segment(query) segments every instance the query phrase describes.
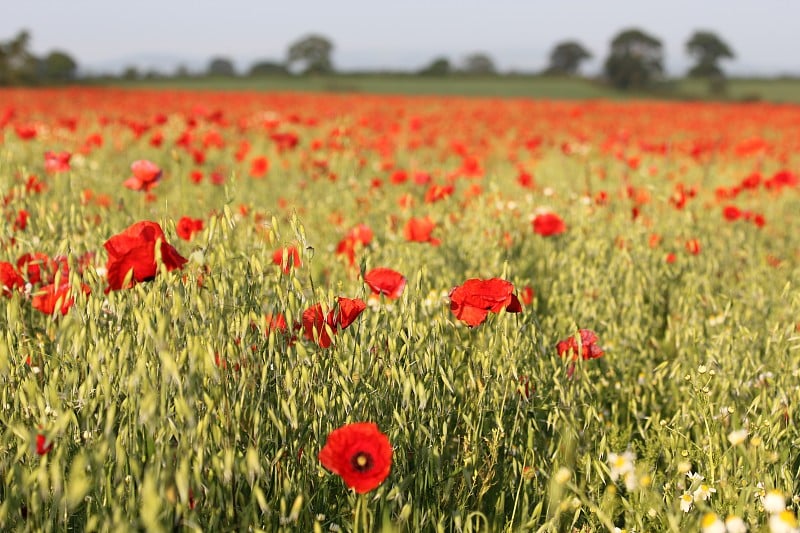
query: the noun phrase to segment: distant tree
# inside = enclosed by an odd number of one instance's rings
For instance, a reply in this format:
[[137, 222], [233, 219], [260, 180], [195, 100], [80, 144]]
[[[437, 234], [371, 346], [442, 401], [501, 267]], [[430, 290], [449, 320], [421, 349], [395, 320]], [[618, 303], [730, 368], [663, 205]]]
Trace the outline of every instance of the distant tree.
[[179, 64], [176, 68], [174, 72], [173, 77], [180, 78], [186, 78], [190, 76], [190, 72], [188, 68], [185, 64]]
[[450, 74], [452, 70], [451, 62], [445, 57], [438, 57], [430, 61], [432, 62], [417, 72], [421, 75], [440, 76]]
[[301, 64], [301, 72], [305, 74], [321, 74], [330, 73], [334, 71], [331, 55], [334, 47], [333, 43], [327, 38], [321, 35], [315, 34], [311, 34], [302, 38], [290, 45], [287, 54], [287, 67], [290, 68], [297, 64]]
[[212, 59], [209, 63], [207, 70], [208, 76], [231, 77], [236, 76], [235, 68], [231, 60], [223, 57], [218, 57]]
[[74, 59], [67, 53], [62, 51], [54, 50], [49, 53], [42, 61], [43, 73], [43, 77], [48, 81], [53, 81], [62, 82], [74, 80], [76, 75], [78, 65]]
[[577, 75], [581, 62], [591, 58], [592, 54], [579, 43], [575, 41], [565, 41], [557, 44], [551, 52], [549, 65], [545, 72], [548, 74], [567, 75]]
[[611, 84], [620, 89], [644, 88], [663, 75], [663, 57], [662, 44], [660, 40], [636, 28], [631, 28], [621, 32], [612, 40], [610, 54], [605, 63], [605, 73]]
[[283, 75], [288, 74], [288, 70], [285, 64], [272, 61], [261, 61], [252, 65], [249, 70], [249, 76]]
[[496, 68], [491, 57], [484, 53], [475, 53], [468, 56], [464, 59], [463, 68], [464, 72], [469, 74], [484, 75], [496, 74]]
[[708, 31], [696, 31], [686, 43], [686, 52], [696, 60], [696, 64], [688, 71], [688, 75], [694, 77], [724, 77], [724, 73], [719, 66], [718, 62], [723, 59], [732, 59], [735, 57], [733, 52], [730, 47], [715, 34]]
[[39, 69], [39, 60], [31, 53], [29, 49], [31, 37], [27, 30], [21, 30], [12, 40], [5, 42], [0, 42], [0, 85], [14, 85], [34, 82]]
[[131, 65], [124, 68], [122, 75], [122, 79], [131, 81], [136, 80], [140, 78], [140, 72], [136, 66]]

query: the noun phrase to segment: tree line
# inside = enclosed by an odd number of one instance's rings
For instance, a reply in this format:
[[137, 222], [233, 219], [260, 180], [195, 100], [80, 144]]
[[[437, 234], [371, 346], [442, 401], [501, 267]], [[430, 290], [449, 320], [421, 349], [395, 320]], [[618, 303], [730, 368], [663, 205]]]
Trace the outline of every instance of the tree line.
[[[623, 90], [634, 89], [645, 89], [664, 79], [664, 51], [662, 41], [638, 28], [629, 28], [619, 32], [611, 41], [609, 52], [604, 62], [603, 77], [613, 86]], [[55, 50], [42, 57], [37, 57], [30, 52], [30, 33], [23, 30], [10, 40], [0, 42], [0, 86], [73, 81], [77, 76], [78, 64], [67, 52]], [[318, 34], [309, 34], [290, 44], [284, 61], [259, 61], [250, 66], [248, 76], [332, 74], [336, 73], [332, 58], [335, 44], [328, 38]], [[695, 60], [687, 76], [707, 78], [711, 83], [712, 91], [724, 88], [724, 74], [719, 61], [734, 58], [734, 53], [727, 43], [712, 31], [695, 31], [685, 43], [686, 52]], [[487, 53], [477, 52], [466, 56], [460, 64], [454, 65], [446, 56], [438, 56], [413, 74], [424, 76], [441, 76], [460, 74], [490, 76], [499, 74], [492, 58]], [[566, 40], [556, 44], [550, 52], [548, 67], [540, 74], [549, 75], [578, 76], [581, 64], [593, 57], [592, 53], [577, 40]], [[210, 59], [203, 75], [221, 77], [237, 76], [233, 61], [223, 56]], [[135, 79], [142, 76], [135, 67], [128, 67], [123, 74], [122, 78]], [[179, 67], [174, 76], [185, 77], [191, 75], [186, 67]]]

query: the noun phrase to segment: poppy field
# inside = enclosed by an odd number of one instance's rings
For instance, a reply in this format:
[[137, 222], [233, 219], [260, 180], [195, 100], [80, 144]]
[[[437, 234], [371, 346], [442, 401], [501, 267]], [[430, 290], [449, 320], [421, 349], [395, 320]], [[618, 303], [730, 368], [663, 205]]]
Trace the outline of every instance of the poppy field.
[[800, 479], [800, 106], [762, 103], [623, 102], [73, 88], [0, 91], [0, 530], [189, 531], [799, 531]]

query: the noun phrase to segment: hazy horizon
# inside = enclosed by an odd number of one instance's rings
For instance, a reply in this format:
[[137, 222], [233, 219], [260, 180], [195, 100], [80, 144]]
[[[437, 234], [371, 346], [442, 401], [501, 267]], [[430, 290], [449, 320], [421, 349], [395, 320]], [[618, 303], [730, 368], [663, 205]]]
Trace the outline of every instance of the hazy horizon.
[[181, 63], [193, 71], [204, 70], [212, 56], [230, 58], [241, 74], [256, 60], [284, 61], [288, 45], [304, 35], [315, 32], [329, 37], [334, 44], [333, 61], [338, 70], [418, 70], [437, 56], [446, 56], [457, 66], [468, 53], [487, 52], [501, 71], [539, 71], [547, 65], [549, 52], [558, 41], [576, 39], [595, 55], [581, 70], [588, 75], [599, 73], [613, 36], [624, 28], [638, 27], [663, 41], [666, 72], [673, 77], [684, 74], [691, 62], [684, 49], [685, 42], [696, 29], [712, 30], [732, 47], [737, 57], [721, 65], [731, 75], [800, 75], [800, 58], [795, 53], [800, 43], [794, 25], [800, 18], [800, 3], [789, 0], [767, 0], [760, 2], [710, 0], [700, 5], [686, 0], [674, 0], [667, 5], [615, 0], [598, 3], [585, 0], [567, 0], [556, 3], [497, 0], [490, 2], [447, 0], [428, 2], [409, 0], [402, 4], [348, 0], [332, 3], [310, 0], [284, 4], [231, 0], [224, 5], [208, 0], [143, 1], [133, 4], [82, 0], [69, 3], [35, 1], [15, 4], [12, 13], [0, 20], [0, 40], [11, 39], [21, 28], [31, 31], [33, 53], [43, 54], [58, 48], [74, 56], [82, 73], [118, 72], [129, 65], [171, 74]]

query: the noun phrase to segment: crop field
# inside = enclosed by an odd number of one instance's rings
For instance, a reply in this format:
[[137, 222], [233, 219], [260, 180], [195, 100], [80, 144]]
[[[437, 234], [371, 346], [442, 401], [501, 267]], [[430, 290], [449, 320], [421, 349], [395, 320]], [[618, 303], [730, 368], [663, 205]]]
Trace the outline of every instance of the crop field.
[[0, 529], [6, 531], [657, 531], [686, 532], [799, 531], [800, 476], [800, 107], [794, 105], [532, 100], [415, 96], [72, 88], [0, 91]]

